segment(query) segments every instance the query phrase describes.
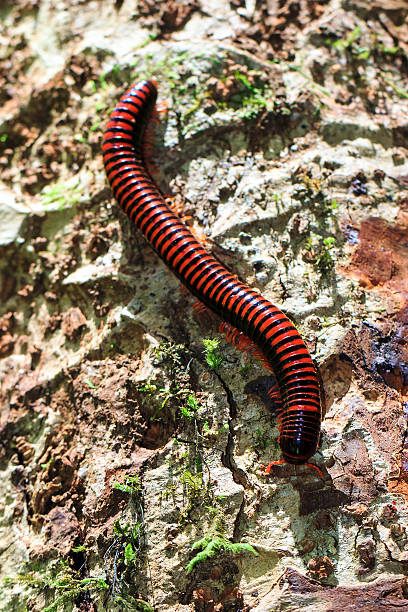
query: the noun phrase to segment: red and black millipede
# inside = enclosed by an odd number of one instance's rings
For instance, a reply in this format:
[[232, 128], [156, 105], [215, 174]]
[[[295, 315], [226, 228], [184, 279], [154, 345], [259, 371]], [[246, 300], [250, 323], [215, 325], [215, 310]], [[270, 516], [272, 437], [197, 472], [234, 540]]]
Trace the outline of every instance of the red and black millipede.
[[[284, 314], [256, 291], [239, 281], [218, 262], [199, 242], [169, 207], [149, 174], [143, 154], [146, 127], [156, 103], [157, 87], [155, 81], [147, 80], [136, 84], [124, 93], [112, 113], [103, 137], [103, 157], [106, 173], [116, 199], [130, 218], [141, 231], [164, 262], [199, 301], [222, 318], [224, 322], [223, 328], [238, 347], [251, 352], [275, 373], [279, 388], [272, 388], [270, 395], [276, 399], [280, 435], [279, 441], [284, 461], [294, 464], [303, 464], [315, 453], [319, 439], [321, 415], [319, 384], [315, 367], [303, 340], [294, 326]], [[273, 463], [267, 469], [268, 474]]]

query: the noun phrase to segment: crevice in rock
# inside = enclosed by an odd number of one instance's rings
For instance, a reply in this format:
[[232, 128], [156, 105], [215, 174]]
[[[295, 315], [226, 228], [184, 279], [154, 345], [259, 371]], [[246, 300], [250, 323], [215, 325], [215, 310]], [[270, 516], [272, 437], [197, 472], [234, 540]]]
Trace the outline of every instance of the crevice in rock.
[[235, 434], [233, 422], [237, 415], [237, 407], [232, 393], [228, 386], [219, 373], [215, 372], [216, 375], [225, 392], [229, 408], [229, 415], [228, 424], [229, 428], [228, 439], [225, 451], [221, 454], [221, 459], [223, 466], [230, 470], [232, 474], [234, 482], [241, 485], [245, 489], [249, 489], [253, 490], [254, 486], [249, 479], [245, 471], [237, 466], [234, 457]]

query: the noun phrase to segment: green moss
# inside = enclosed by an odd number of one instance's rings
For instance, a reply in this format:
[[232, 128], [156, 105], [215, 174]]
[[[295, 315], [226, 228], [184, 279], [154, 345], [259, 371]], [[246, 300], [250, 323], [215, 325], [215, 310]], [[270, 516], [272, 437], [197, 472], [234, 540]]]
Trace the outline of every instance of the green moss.
[[260, 429], [256, 429], [254, 433], [255, 435], [255, 443], [254, 441], [253, 447], [255, 450], [262, 451], [266, 449], [271, 443], [271, 440]]
[[77, 183], [73, 185], [68, 185], [64, 183], [58, 183], [44, 188], [40, 195], [42, 206], [46, 209], [51, 207], [54, 208], [56, 207], [61, 210], [67, 207], [71, 207], [77, 203], [80, 199], [80, 185]]
[[136, 497], [140, 493], [141, 489], [141, 484], [139, 476], [127, 476], [125, 482], [126, 483], [122, 483], [114, 482], [114, 489], [119, 490], [128, 494], [132, 497]]
[[165, 343], [156, 348], [156, 355], [155, 364], [159, 363], [166, 367], [169, 371], [169, 383], [165, 386], [147, 382], [137, 387], [138, 391], [150, 397], [159, 404], [153, 410], [152, 420], [160, 420], [162, 411], [168, 403], [175, 407], [187, 421], [194, 420], [197, 425], [197, 413], [200, 407], [190, 384], [188, 366], [190, 359], [187, 360], [187, 351], [183, 345], [175, 345], [171, 343]]
[[86, 548], [84, 545], [81, 545], [71, 548], [71, 551], [75, 553], [84, 552], [86, 552], [87, 549]]
[[358, 49], [355, 48], [355, 44], [359, 41], [361, 32], [361, 26], [358, 26], [348, 34], [346, 38], [333, 41], [329, 39], [326, 40], [326, 44], [336, 50], [341, 51], [349, 50], [358, 53]]
[[203, 339], [202, 341], [204, 345], [204, 352], [206, 361], [210, 368], [215, 370], [220, 366], [223, 360], [222, 355], [218, 354], [217, 350], [220, 343], [220, 339]]
[[324, 238], [319, 238], [317, 244], [315, 237], [310, 236], [307, 241], [306, 245], [306, 249], [310, 254], [310, 259], [315, 267], [320, 273], [323, 276], [327, 276], [333, 269], [335, 265], [335, 257], [333, 250], [336, 245], [336, 239], [331, 236]]
[[57, 612], [58, 610], [65, 609], [68, 604], [72, 604], [79, 595], [86, 592], [96, 593], [107, 590], [109, 586], [105, 580], [105, 576], [80, 578], [77, 572], [69, 567], [68, 560], [62, 559], [51, 561], [42, 571], [39, 567], [34, 571], [19, 574], [15, 577], [6, 578], [3, 582], [7, 585], [14, 584], [26, 585], [30, 587], [44, 592], [50, 597], [54, 596], [53, 602], [44, 608], [44, 612]]
[[139, 598], [136, 598], [128, 595], [127, 597], [116, 596], [113, 603], [118, 606], [119, 610], [123, 610], [131, 612], [154, 612], [154, 608], [149, 604], [145, 601]]
[[97, 387], [92, 383], [93, 382], [89, 380], [91, 379], [86, 379], [85, 381], [86, 383], [91, 389], [96, 390], [97, 390]]
[[182, 406], [181, 409], [181, 413], [186, 419], [190, 420], [194, 418], [199, 408], [199, 405], [194, 395], [189, 395], [186, 401], [186, 405]]
[[182, 472], [180, 476], [180, 480], [185, 488], [187, 496], [191, 499], [195, 498], [199, 495], [202, 490], [204, 486], [203, 474], [202, 471], [194, 473], [187, 469]]
[[208, 535], [195, 542], [192, 546], [192, 550], [200, 550], [187, 565], [187, 573], [189, 573], [199, 564], [207, 561], [217, 555], [220, 555], [228, 553], [234, 555], [245, 552], [249, 552], [257, 556], [258, 554], [255, 549], [249, 544], [245, 543], [233, 543], [228, 540], [223, 535]]
[[[258, 78], [259, 85], [249, 80], [247, 74], [243, 73], [238, 70], [236, 70], [234, 74], [234, 78], [242, 87], [242, 91], [233, 97], [232, 99], [234, 106], [238, 106], [240, 110], [239, 113], [244, 119], [251, 119], [258, 115], [260, 111], [267, 109], [272, 111], [273, 105], [273, 98], [271, 92], [266, 92], [264, 85]], [[256, 83], [256, 74], [253, 73], [254, 79]]]
[[113, 527], [113, 541], [104, 555], [105, 566], [110, 587], [109, 599], [106, 603], [108, 609], [112, 608], [123, 610], [151, 610], [150, 604], [145, 601], [134, 596], [132, 588], [136, 575], [140, 573], [144, 565], [143, 554], [146, 544], [143, 504], [143, 493], [142, 484], [138, 475], [127, 475], [122, 483], [114, 482], [114, 489], [129, 495], [129, 506], [122, 514], [121, 519], [115, 519]]

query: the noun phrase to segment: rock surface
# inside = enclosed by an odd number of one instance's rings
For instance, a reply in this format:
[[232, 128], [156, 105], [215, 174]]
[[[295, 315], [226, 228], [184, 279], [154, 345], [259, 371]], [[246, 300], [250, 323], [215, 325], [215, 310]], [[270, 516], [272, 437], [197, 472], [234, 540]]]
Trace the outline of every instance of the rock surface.
[[[280, 1], [209, 0], [28, 2], [19, 0], [1, 7], [0, 102], [0, 405], [0, 608], [11, 612], [57, 610], [258, 611], [398, 610], [407, 608], [408, 449], [406, 439], [408, 395], [408, 3], [360, 0]], [[102, 133], [112, 107], [128, 84], [148, 76], [160, 82], [159, 98], [168, 100], [168, 117], [158, 130], [157, 181], [218, 258], [249, 285], [254, 286], [294, 320], [319, 368], [326, 397], [320, 449], [314, 459], [324, 478], [306, 466], [277, 465], [267, 477], [262, 466], [280, 457], [267, 371], [222, 341], [214, 318], [193, 311], [194, 300], [186, 295], [116, 205], [106, 182], [100, 150]], [[220, 362], [214, 370], [206, 361], [203, 339], [218, 337]]]

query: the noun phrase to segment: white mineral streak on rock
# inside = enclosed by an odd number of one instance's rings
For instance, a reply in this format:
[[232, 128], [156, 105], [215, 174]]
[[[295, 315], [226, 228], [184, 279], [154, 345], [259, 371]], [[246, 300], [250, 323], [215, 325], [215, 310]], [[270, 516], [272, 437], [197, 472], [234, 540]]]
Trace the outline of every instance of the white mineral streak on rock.
[[17, 240], [21, 225], [24, 219], [32, 210], [20, 203], [16, 202], [15, 196], [12, 190], [5, 186], [0, 186], [0, 246], [11, 244]]

